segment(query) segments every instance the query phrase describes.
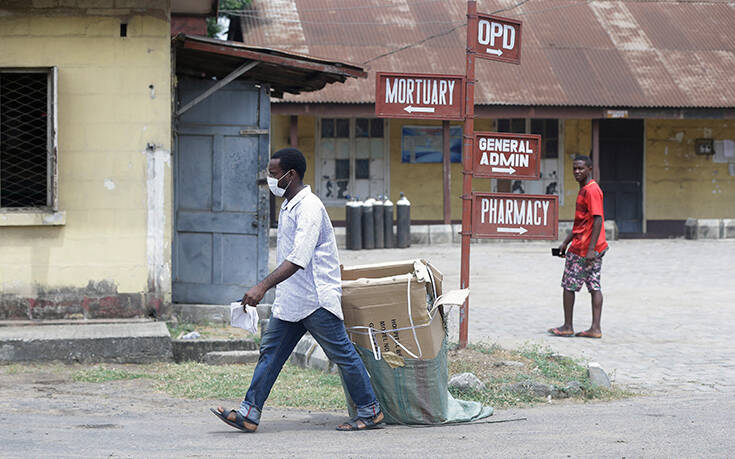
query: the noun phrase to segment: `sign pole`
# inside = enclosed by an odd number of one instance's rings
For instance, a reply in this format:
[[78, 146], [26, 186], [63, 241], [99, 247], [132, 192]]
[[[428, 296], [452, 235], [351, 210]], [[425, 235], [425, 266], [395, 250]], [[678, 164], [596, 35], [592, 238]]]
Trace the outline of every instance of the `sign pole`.
[[[473, 32], [477, 29], [476, 24], [477, 20], [476, 1], [469, 0], [467, 4], [467, 39], [465, 80], [466, 86], [465, 114], [464, 118], [462, 163], [463, 167], [462, 210], [461, 255], [460, 288], [468, 288], [470, 275], [469, 265], [470, 255], [472, 200], [472, 185], [474, 138], [474, 98], [475, 80], [474, 55], [469, 49], [473, 39]], [[460, 308], [460, 318], [459, 349], [466, 348], [468, 341], [468, 319], [469, 297]]]

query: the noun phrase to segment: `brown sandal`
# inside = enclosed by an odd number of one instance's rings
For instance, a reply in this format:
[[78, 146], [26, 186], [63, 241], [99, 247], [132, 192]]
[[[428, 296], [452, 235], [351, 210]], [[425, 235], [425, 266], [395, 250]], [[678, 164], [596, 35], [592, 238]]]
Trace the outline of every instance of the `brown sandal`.
[[[210, 408], [210, 411], [227, 424], [244, 432], [249, 433], [255, 432], [258, 426], [258, 425], [251, 422], [236, 410], [225, 410], [218, 406], [218, 409]], [[229, 419], [230, 414], [235, 413], [235, 420]]]
[[382, 424], [384, 417], [383, 413], [379, 412], [376, 416], [370, 419], [357, 417], [351, 420], [350, 422], [342, 424], [336, 427], [336, 430], [341, 431], [351, 431], [370, 430], [375, 429], [382, 428], [380, 424]]

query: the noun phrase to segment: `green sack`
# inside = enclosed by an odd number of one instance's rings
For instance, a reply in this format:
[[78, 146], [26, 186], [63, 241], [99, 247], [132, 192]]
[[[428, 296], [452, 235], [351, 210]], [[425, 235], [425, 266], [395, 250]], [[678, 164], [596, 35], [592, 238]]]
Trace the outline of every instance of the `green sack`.
[[[380, 360], [375, 360], [372, 350], [354, 346], [364, 363], [371, 378], [371, 383], [385, 417], [385, 422], [389, 424], [439, 424], [474, 421], [493, 415], [493, 408], [485, 406], [478, 402], [457, 400], [448, 391], [447, 347], [445, 339], [437, 356], [433, 359], [401, 359], [404, 366], [399, 366], [387, 356]], [[345, 387], [348, 409], [351, 417], [356, 416], [356, 408]]]

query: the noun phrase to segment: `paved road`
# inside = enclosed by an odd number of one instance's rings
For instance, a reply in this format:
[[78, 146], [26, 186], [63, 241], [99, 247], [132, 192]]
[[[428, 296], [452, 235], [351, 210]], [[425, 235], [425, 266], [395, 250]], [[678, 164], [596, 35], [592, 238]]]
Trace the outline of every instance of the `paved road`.
[[336, 432], [333, 427], [345, 419], [344, 414], [272, 409], [265, 410], [258, 434], [243, 434], [221, 423], [207, 410], [214, 402], [172, 399], [152, 391], [144, 380], [122, 381], [103, 384], [77, 383], [59, 380], [54, 374], [7, 375], [0, 371], [0, 456], [4, 458], [73, 457], [435, 457], [732, 457], [732, 413], [735, 409], [735, 399], [729, 394], [714, 393], [636, 398], [607, 403], [571, 404], [564, 403], [498, 412], [483, 424], [422, 428], [391, 426], [371, 432], [349, 433]]
[[[678, 391], [735, 392], [735, 342], [730, 334], [735, 318], [735, 240], [692, 241], [681, 239], [662, 240], [622, 240], [610, 242], [611, 249], [604, 259], [602, 277], [604, 300], [602, 321], [603, 339], [560, 338], [547, 335], [546, 329], [563, 324], [561, 277], [563, 260], [550, 256], [551, 242], [496, 242], [473, 244], [471, 248], [469, 335], [471, 342], [484, 341], [512, 347], [528, 342], [546, 345], [558, 352], [599, 362], [619, 382], [650, 393]], [[415, 246], [407, 249], [340, 251], [341, 261], [347, 265], [416, 258], [427, 258], [445, 274], [448, 286], [459, 287], [460, 246], [453, 245]], [[580, 331], [589, 327], [591, 314], [590, 297], [585, 288], [576, 298], [574, 330]], [[452, 329], [458, 330], [455, 317]]]

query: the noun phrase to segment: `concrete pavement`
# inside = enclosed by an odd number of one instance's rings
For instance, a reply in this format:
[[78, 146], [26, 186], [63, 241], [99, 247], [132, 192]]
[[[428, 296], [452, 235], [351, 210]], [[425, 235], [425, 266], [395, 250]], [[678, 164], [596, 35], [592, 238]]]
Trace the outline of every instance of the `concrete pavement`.
[[[735, 240], [704, 240], [666, 239], [662, 240], [619, 240], [610, 242], [611, 249], [604, 259], [602, 271], [604, 302], [602, 319], [603, 339], [561, 338], [548, 335], [546, 329], [563, 324], [562, 290], [559, 286], [564, 260], [550, 256], [550, 248], [559, 244], [553, 241], [516, 242], [502, 241], [471, 245], [469, 335], [471, 342], [495, 342], [507, 348], [532, 343], [548, 346], [557, 352], [599, 362], [615, 381], [649, 393], [685, 391], [702, 392], [735, 392], [735, 344], [728, 324], [735, 323]], [[349, 265], [426, 257], [444, 273], [446, 287], [459, 288], [460, 247], [457, 243], [396, 249], [340, 251], [341, 263]], [[589, 327], [591, 315], [590, 297], [584, 288], [576, 297], [574, 330], [580, 331]], [[458, 318], [454, 310], [451, 328], [456, 338]]]

